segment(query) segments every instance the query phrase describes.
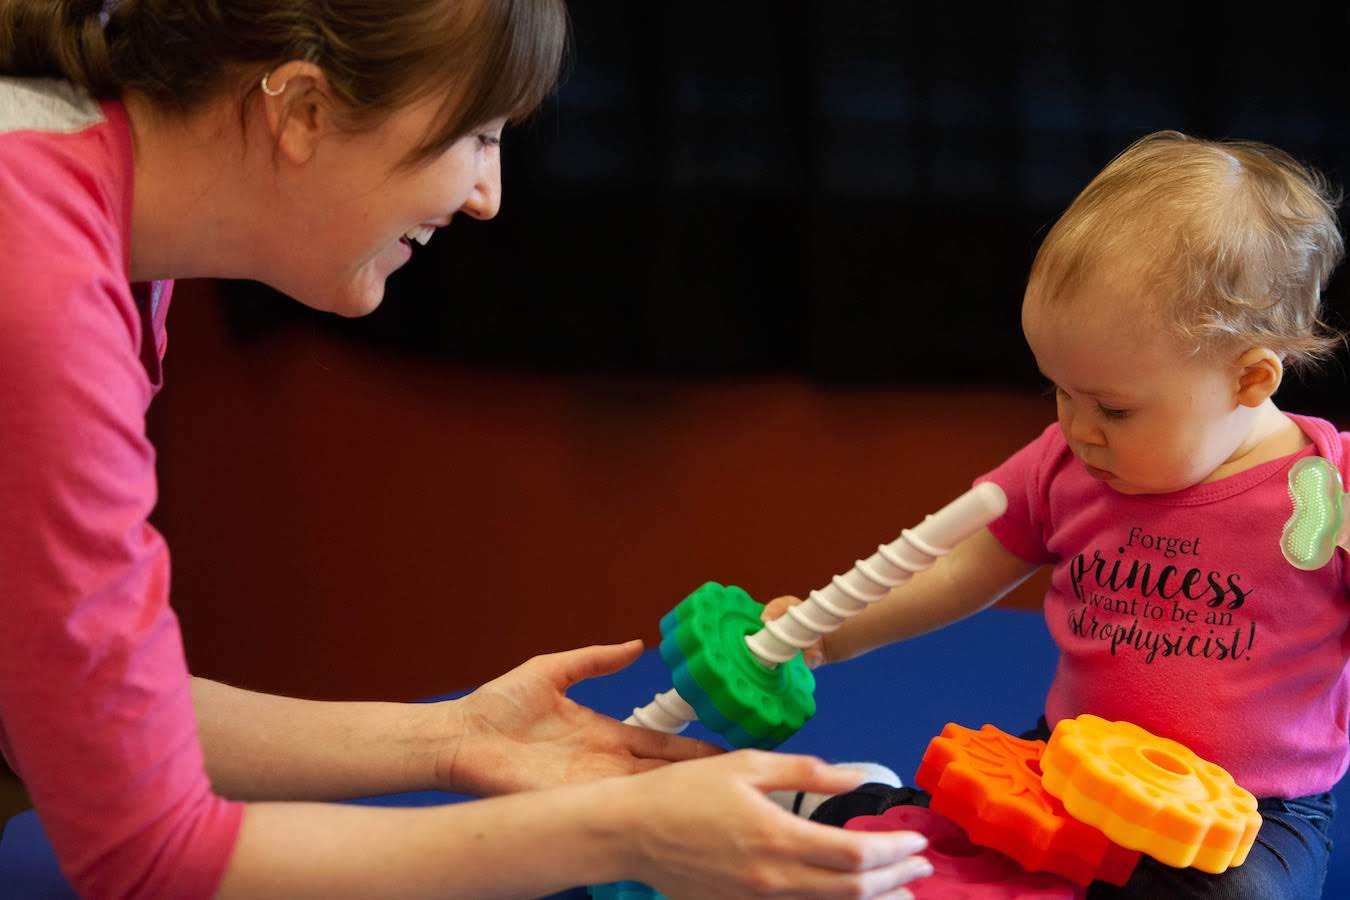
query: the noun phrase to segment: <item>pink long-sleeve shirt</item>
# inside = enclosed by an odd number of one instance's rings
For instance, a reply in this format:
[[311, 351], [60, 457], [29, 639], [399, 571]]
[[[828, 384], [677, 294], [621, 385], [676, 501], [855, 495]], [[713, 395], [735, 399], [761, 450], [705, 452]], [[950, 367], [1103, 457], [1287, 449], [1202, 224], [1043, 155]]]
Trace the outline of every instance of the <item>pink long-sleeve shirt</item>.
[[145, 432], [145, 414], [160, 383], [170, 283], [128, 285], [133, 177], [132, 134], [120, 103], [97, 104], [60, 81], [0, 78], [0, 551], [0, 751], [24, 781], [67, 877], [82, 895], [94, 897], [210, 897], [218, 885], [236, 841], [243, 807], [214, 795], [204, 770], [178, 621], [169, 605], [170, 571], [166, 542], [146, 520], [156, 501], [155, 452]]
[[1009, 496], [1009, 510], [989, 528], [1008, 550], [1029, 562], [1054, 566], [1044, 608], [1048, 627], [1061, 653], [1044, 711], [1049, 725], [1087, 712], [1112, 720], [1126, 720], [1181, 743], [1224, 768], [1256, 796], [1295, 797], [1329, 790], [1347, 770], [1347, 714], [1350, 710], [1350, 575], [1343, 550], [1318, 571], [1304, 572], [1284, 561], [1279, 538], [1292, 510], [1286, 478], [1295, 460], [1314, 453], [1329, 459], [1347, 479], [1347, 436], [1322, 419], [1291, 416], [1314, 443], [1303, 452], [1261, 464], [1222, 480], [1163, 495], [1123, 495], [1087, 474], [1055, 424], [983, 479], [997, 482]]

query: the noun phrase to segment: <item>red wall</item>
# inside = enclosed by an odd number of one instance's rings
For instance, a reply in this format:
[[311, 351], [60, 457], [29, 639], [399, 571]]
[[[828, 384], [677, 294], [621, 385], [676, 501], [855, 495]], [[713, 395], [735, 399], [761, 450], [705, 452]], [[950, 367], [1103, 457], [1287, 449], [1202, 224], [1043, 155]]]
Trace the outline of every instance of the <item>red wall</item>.
[[[236, 343], [225, 328], [220, 298], [208, 283], [182, 283], [174, 299], [166, 387], [156, 402], [150, 426], [160, 453], [161, 501], [156, 517], [174, 552], [174, 595], [194, 672], [256, 688], [317, 697], [416, 697], [477, 683], [538, 652], [640, 636], [653, 641], [660, 615], [705, 579], [739, 584], [760, 600], [815, 587], [964, 490], [970, 480], [1038, 433], [1053, 413], [1046, 400], [1021, 393], [916, 389], [826, 390], [791, 378], [705, 381], [525, 375], [394, 356], [299, 327]], [[1043, 579], [1017, 591], [1013, 602], [1038, 604]]]

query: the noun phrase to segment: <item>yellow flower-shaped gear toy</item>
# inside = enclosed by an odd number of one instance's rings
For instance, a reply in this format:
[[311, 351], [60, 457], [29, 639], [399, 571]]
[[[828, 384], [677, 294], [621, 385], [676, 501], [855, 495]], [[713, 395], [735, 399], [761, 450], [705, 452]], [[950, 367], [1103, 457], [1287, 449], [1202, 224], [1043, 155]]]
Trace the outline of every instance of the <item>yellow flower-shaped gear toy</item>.
[[1099, 829], [1117, 844], [1149, 854], [1159, 861], [1178, 868], [1193, 867], [1215, 875], [1244, 862], [1262, 821], [1253, 795], [1238, 785], [1225, 769], [1203, 759], [1183, 745], [1126, 722], [1112, 722], [1089, 714], [1057, 723], [1040, 762], [1043, 787], [1062, 802], [1070, 815]]

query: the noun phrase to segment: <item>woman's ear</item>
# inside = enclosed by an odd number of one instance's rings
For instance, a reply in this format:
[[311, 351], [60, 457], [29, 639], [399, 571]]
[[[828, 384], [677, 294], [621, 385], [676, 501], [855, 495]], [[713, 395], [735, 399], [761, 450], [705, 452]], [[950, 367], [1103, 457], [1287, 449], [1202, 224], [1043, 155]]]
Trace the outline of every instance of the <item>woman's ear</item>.
[[1257, 407], [1275, 393], [1281, 383], [1283, 375], [1283, 364], [1278, 354], [1266, 347], [1254, 347], [1241, 354], [1236, 363], [1237, 377], [1236, 403], [1248, 407]]
[[265, 76], [260, 92], [263, 115], [273, 145], [278, 153], [291, 163], [302, 164], [312, 157], [323, 137], [334, 130], [333, 104], [326, 78], [321, 68], [310, 62], [293, 60], [275, 68]]

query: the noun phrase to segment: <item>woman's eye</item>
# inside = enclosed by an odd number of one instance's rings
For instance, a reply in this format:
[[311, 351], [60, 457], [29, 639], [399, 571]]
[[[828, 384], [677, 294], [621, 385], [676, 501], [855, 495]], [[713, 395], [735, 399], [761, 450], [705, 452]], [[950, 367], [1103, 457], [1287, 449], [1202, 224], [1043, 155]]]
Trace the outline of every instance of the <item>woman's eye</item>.
[[493, 148], [500, 147], [502, 139], [498, 136], [489, 134], [480, 134], [478, 137], [481, 145], [486, 148]]

